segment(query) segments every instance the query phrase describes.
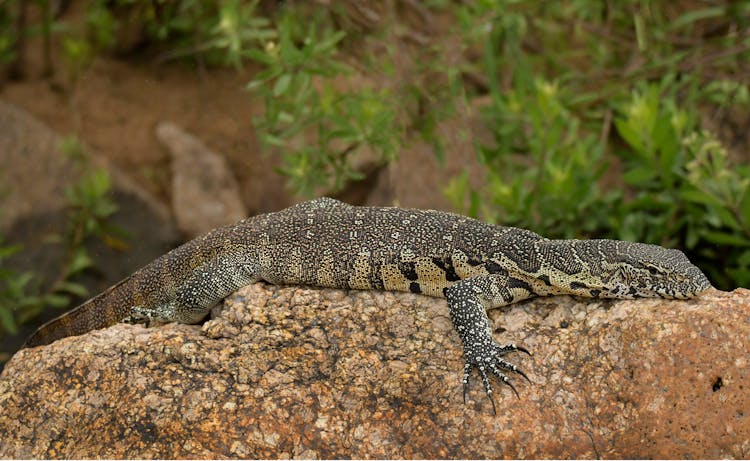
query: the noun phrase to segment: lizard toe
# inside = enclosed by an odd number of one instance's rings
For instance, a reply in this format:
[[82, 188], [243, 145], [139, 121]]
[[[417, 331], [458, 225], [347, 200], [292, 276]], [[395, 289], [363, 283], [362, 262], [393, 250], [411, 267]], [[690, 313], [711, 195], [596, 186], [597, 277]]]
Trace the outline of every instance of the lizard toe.
[[479, 372], [485, 388], [486, 393], [492, 405], [493, 415], [497, 415], [496, 407], [493, 396], [493, 392], [489, 378], [483, 365], [479, 365], [478, 368]]
[[495, 365], [491, 363], [490, 368], [494, 375], [503, 383], [511, 388], [514, 393], [515, 393], [516, 397], [520, 399], [520, 396], [517, 390], [513, 385], [508, 377]]
[[526, 354], [532, 356], [531, 352], [525, 348], [517, 345], [513, 343], [511, 343], [501, 346], [495, 343], [495, 353], [499, 356], [501, 356], [511, 352], [521, 352]]

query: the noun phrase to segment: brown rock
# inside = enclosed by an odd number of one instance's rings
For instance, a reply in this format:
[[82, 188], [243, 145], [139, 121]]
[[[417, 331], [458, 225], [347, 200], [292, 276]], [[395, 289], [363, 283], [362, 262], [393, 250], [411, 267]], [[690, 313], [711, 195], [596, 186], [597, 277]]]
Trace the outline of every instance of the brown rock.
[[172, 160], [172, 206], [178, 228], [188, 240], [216, 228], [230, 224], [248, 216], [241, 199], [238, 185], [225, 159], [208, 149], [206, 145], [171, 122], [161, 122], [156, 129], [157, 138], [169, 149]]
[[445, 301], [409, 294], [311, 289], [254, 284], [231, 296], [203, 327], [174, 324], [151, 328], [123, 324], [78, 337], [64, 339], [46, 347], [20, 351], [0, 377], [0, 457], [171, 457], [464, 458], [595, 458], [745, 458], [750, 452], [750, 345], [750, 290], [739, 289], [731, 293], [712, 291], [694, 301], [591, 301], [566, 297], [544, 298], [492, 312], [497, 339], [518, 342], [535, 352], [532, 358], [515, 354], [511, 359], [530, 375], [533, 385], [514, 378], [521, 400], [496, 382], [498, 413], [495, 417], [475, 375], [466, 405], [462, 403], [460, 382], [462, 363], [459, 339], [451, 327]]
[[0, 100], [0, 199], [2, 199], [2, 214], [0, 214], [0, 229], [6, 231], [19, 219], [32, 214], [41, 214], [53, 212], [64, 206], [65, 200], [64, 192], [75, 172], [74, 162], [58, 150], [59, 136], [48, 127], [20, 108]]
[[[489, 144], [493, 141], [481, 122], [480, 110], [488, 102], [484, 99], [477, 99], [470, 105], [458, 105], [456, 117], [440, 121], [435, 131], [441, 135], [445, 152], [444, 165], [439, 161], [433, 145], [422, 140], [418, 135], [414, 135], [399, 153], [398, 158], [387, 165], [373, 187], [365, 204], [372, 205], [386, 205], [395, 204], [402, 207], [421, 208], [455, 211], [455, 207], [444, 192], [451, 182], [466, 173], [470, 187], [476, 190], [480, 190], [485, 182], [485, 168], [478, 161], [474, 144]], [[464, 204], [468, 206], [467, 196]]]

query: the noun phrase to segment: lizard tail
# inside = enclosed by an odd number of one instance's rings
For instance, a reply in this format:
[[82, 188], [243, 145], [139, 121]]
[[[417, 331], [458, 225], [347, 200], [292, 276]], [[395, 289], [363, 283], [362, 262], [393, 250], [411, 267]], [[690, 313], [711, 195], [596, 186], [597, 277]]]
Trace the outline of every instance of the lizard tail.
[[124, 315], [111, 307], [112, 297], [122, 296], [128, 289], [122, 286], [126, 284], [133, 278], [130, 276], [122, 281], [96, 296], [86, 301], [72, 310], [60, 316], [49, 321], [40, 327], [27, 339], [22, 348], [27, 348], [50, 344], [59, 339], [69, 336], [77, 336], [93, 330], [108, 327], [122, 320]]

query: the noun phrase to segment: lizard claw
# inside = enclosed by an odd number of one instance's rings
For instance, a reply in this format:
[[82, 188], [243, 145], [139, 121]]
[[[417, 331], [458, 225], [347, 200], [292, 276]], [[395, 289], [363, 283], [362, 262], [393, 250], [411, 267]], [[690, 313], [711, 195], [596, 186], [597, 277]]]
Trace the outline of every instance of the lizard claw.
[[493, 411], [493, 415], [497, 415], [496, 407], [493, 396], [493, 393], [490, 382], [485, 370], [484, 366], [480, 365], [479, 364], [478, 369], [486, 391], [487, 395], [489, 399], [492, 404]]
[[496, 345], [496, 350], [499, 357], [506, 354], [509, 352], [521, 352], [526, 354], [532, 356], [531, 352], [525, 348], [517, 345], [513, 343], [502, 346]]
[[517, 390], [510, 381], [506, 376], [506, 380], [502, 380], [502, 382], [510, 387], [515, 394], [518, 399], [520, 399], [520, 396]]
[[533, 355], [530, 351], [525, 348], [519, 346], [515, 348], [516, 351], [524, 353], [530, 356], [534, 356]]
[[[504, 346], [496, 346], [490, 357], [482, 359], [475, 358], [474, 360], [467, 359], [467, 362], [464, 367], [464, 372], [462, 381], [463, 389], [463, 399], [465, 405], [472, 368], [477, 368], [481, 378], [487, 395], [491, 402], [493, 410], [493, 414], [497, 415], [491, 384], [487, 372], [490, 372], [513, 391], [517, 398], [520, 398], [520, 394], [512, 383], [509, 377], [504, 374], [503, 370], [510, 371], [520, 375], [530, 383], [532, 382], [527, 375], [517, 367], [501, 358], [504, 355], [509, 352], [521, 352], [531, 355], [529, 351], [522, 347], [512, 344]], [[466, 357], [473, 357], [470, 353]]]
[[528, 376], [523, 372], [519, 369], [516, 369], [515, 372], [520, 375], [524, 378], [526, 379], [529, 384], [533, 384], [532, 383]]
[[[516, 397], [520, 399], [520, 395], [507, 376], [501, 372], [499, 368], [495, 365], [491, 363], [490, 367], [494, 375], [499, 379], [505, 384], [509, 386], [513, 391], [515, 393]], [[519, 370], [518, 372], [523, 375]]]

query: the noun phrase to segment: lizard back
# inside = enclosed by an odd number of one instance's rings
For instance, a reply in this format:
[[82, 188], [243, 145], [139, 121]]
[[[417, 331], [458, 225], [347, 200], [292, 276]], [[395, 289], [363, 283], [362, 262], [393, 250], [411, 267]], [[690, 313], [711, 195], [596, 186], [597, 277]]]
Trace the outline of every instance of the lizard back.
[[529, 231], [493, 225], [452, 213], [428, 210], [381, 207], [356, 207], [331, 199], [320, 199], [250, 220], [236, 231], [248, 233], [239, 239], [244, 241], [253, 236], [262, 279], [275, 284], [296, 284], [335, 288], [407, 291], [442, 297], [442, 290], [457, 281], [499, 269], [492, 261], [495, 252], [514, 250], [522, 259], [529, 252], [533, 244], [545, 239]]

